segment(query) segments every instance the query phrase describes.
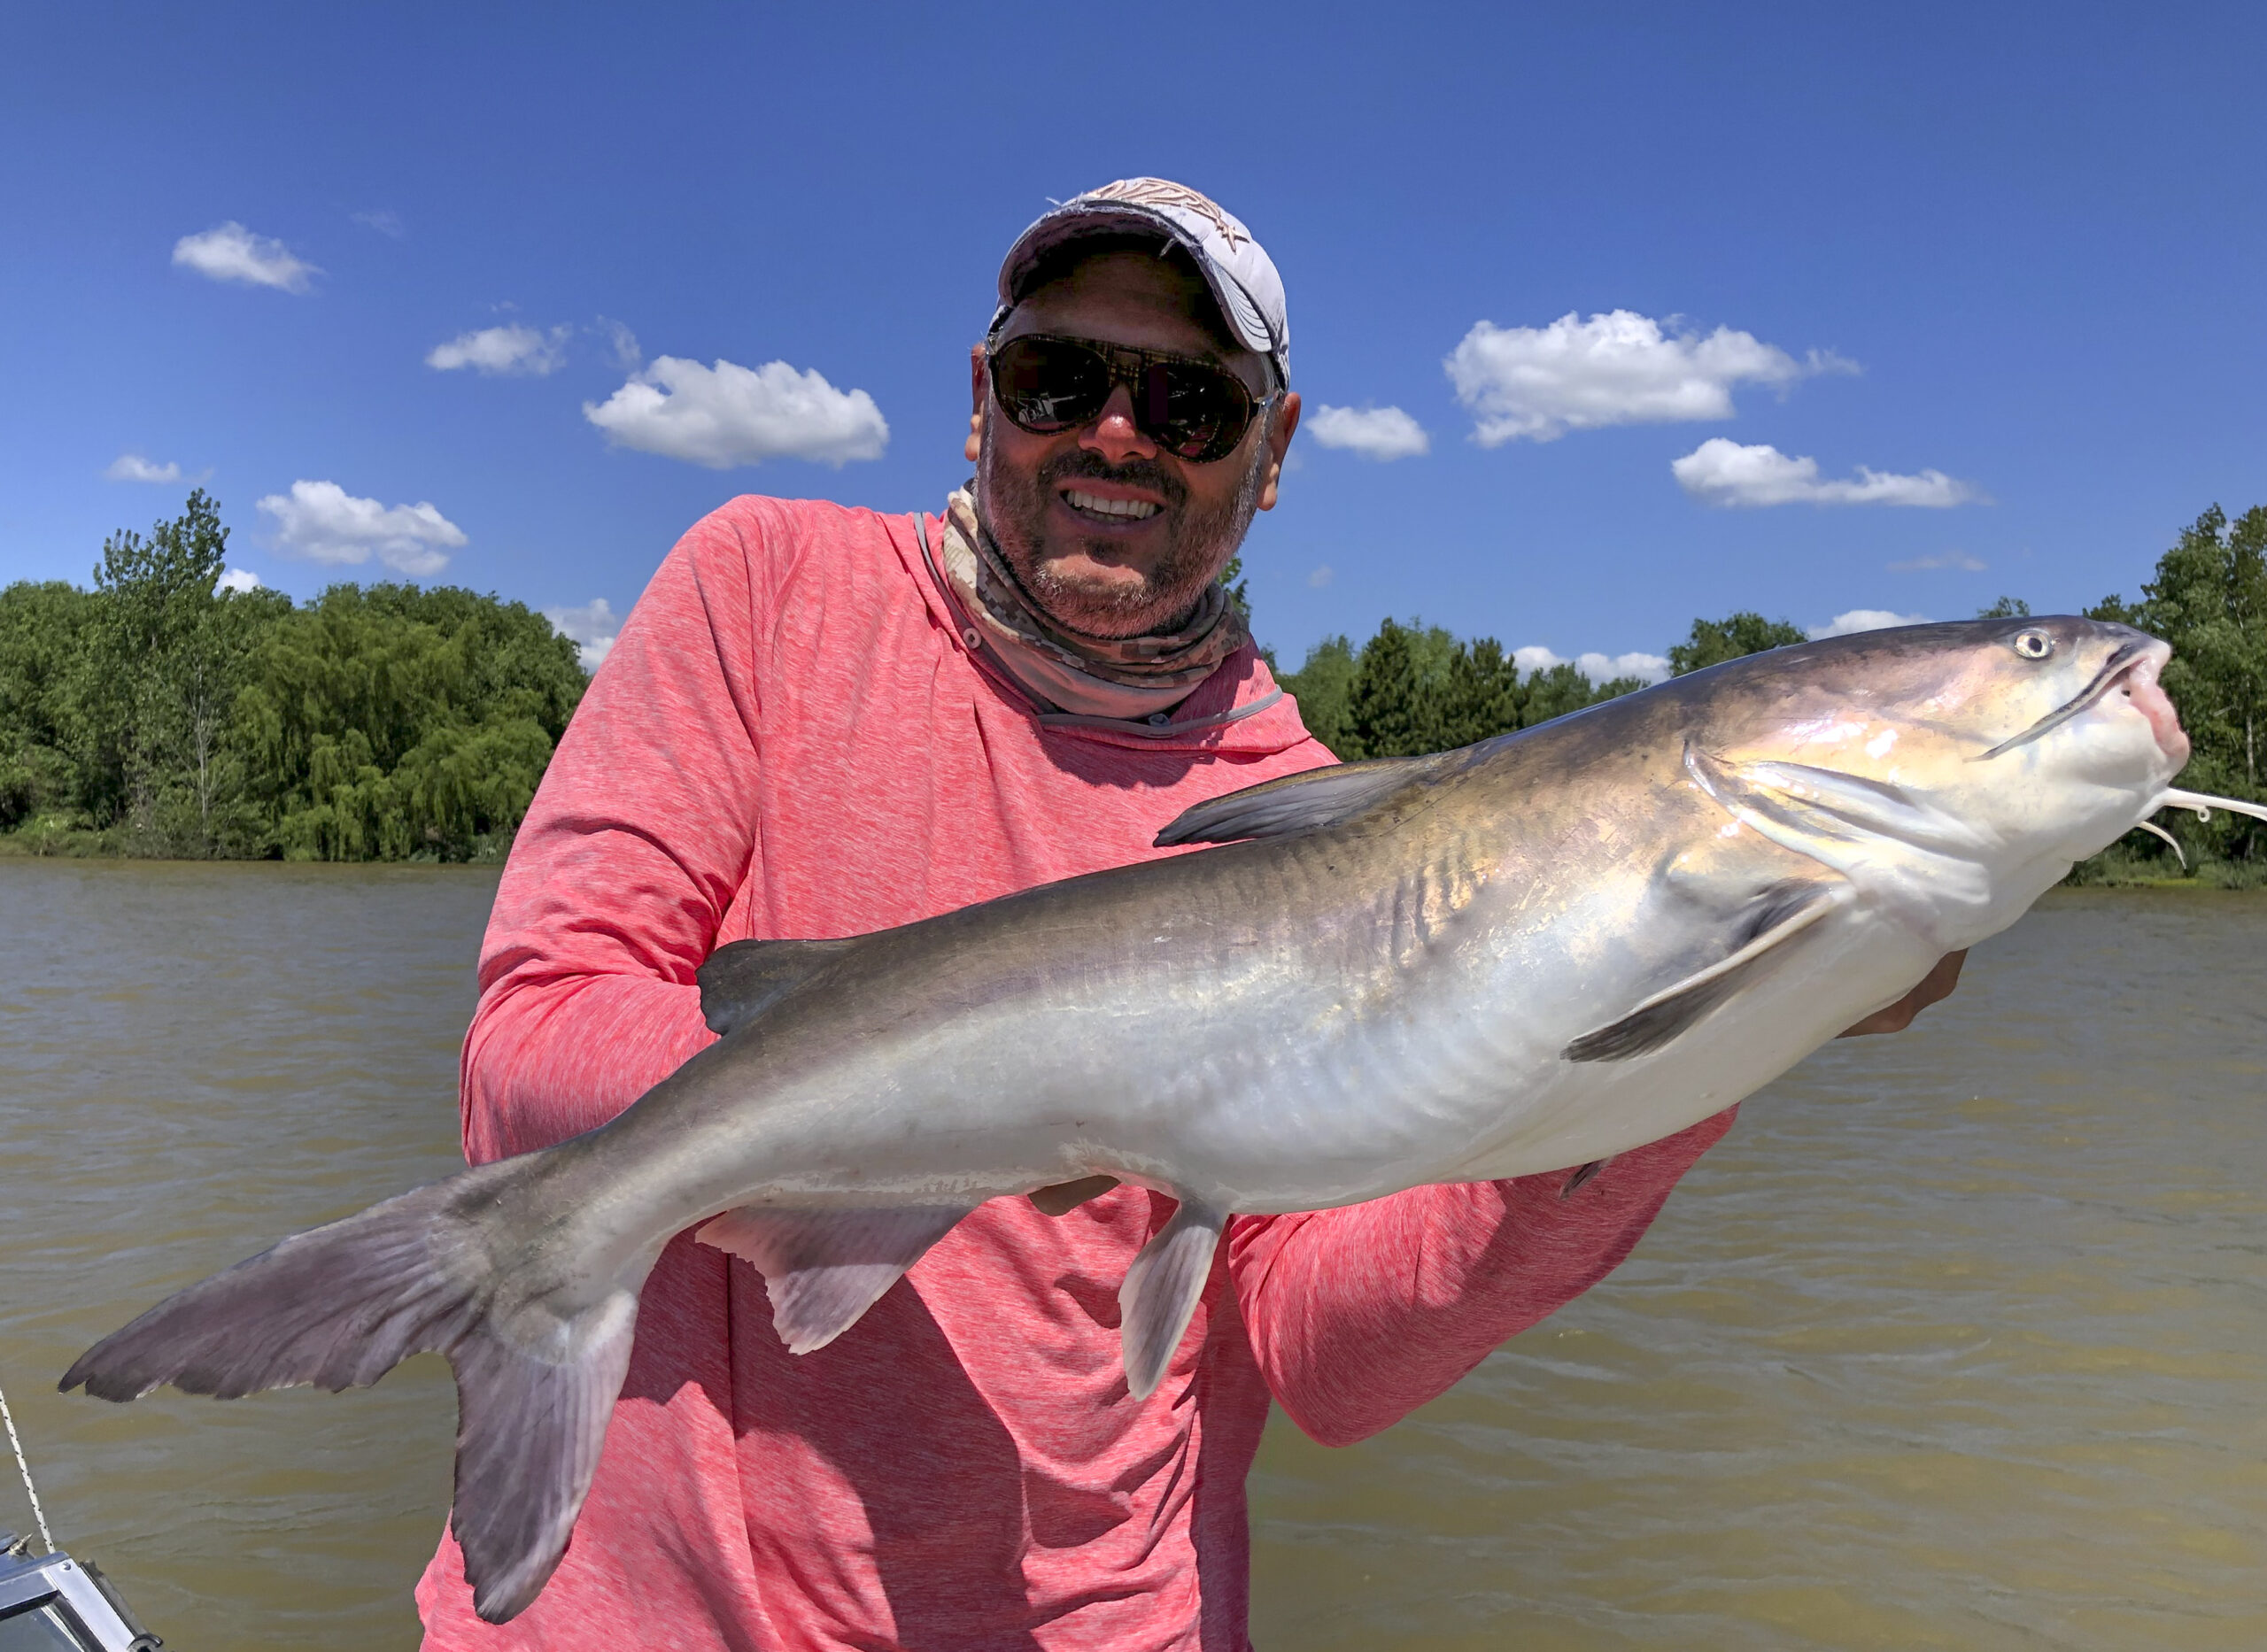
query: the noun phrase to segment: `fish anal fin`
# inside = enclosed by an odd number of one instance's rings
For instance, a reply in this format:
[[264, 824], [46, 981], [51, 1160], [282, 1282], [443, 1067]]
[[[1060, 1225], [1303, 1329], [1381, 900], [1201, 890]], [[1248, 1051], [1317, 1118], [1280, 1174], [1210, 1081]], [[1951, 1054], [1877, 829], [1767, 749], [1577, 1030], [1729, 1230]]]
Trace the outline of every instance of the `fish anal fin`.
[[1136, 1256], [1119, 1288], [1122, 1353], [1130, 1393], [1138, 1400], [1157, 1390], [1203, 1295], [1227, 1214], [1201, 1201], [1183, 1197], [1174, 1214]]
[[757, 1017], [857, 944], [857, 938], [828, 940], [754, 939], [731, 942], [714, 952], [697, 971], [704, 1020], [713, 1032], [724, 1036]]
[[1748, 975], [1775, 951], [1840, 906], [1851, 885], [1840, 879], [1787, 879], [1761, 891], [1745, 911], [1733, 934], [1734, 949], [1724, 958], [1652, 995], [1621, 1018], [1575, 1039], [1561, 1051], [1562, 1059], [1574, 1062], [1628, 1060], [1656, 1051], [1677, 1038], [1740, 989]]
[[1377, 759], [1329, 767], [1269, 781], [1192, 807], [1166, 825], [1153, 840], [1156, 847], [1279, 837], [1341, 824], [1389, 801], [1407, 788], [1463, 767], [1468, 749], [1416, 757]]
[[907, 1206], [890, 1208], [820, 1210], [744, 1207], [716, 1216], [696, 1230], [698, 1240], [750, 1262], [764, 1275], [778, 1334], [792, 1353], [805, 1354], [824, 1347], [847, 1329], [972, 1208], [964, 1206]]

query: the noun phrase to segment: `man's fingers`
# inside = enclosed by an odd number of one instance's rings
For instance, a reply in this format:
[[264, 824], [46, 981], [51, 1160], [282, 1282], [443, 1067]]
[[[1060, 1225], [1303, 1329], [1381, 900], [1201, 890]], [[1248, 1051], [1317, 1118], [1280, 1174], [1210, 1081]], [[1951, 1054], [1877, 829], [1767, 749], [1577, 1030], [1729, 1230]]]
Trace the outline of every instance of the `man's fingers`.
[[1849, 1037], [1906, 1031], [1921, 1010], [1949, 996], [1956, 986], [1967, 953], [1964, 949], [1945, 955], [1911, 992], [1895, 1003], [1854, 1024], [1839, 1036]]

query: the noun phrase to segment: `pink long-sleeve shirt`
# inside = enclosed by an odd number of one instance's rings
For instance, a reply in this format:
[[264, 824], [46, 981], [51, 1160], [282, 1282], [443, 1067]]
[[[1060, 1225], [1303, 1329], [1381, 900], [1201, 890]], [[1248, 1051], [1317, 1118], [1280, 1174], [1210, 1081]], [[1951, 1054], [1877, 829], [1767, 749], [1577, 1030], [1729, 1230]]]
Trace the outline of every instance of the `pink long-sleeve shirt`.
[[[1042, 1652], [1247, 1648], [1246, 1477], [1273, 1398], [1319, 1440], [1360, 1440], [1447, 1388], [1493, 1347], [1596, 1283], [1629, 1252], [1683, 1170], [1727, 1128], [1729, 1115], [1616, 1160], [1568, 1199], [1564, 1174], [1413, 1191], [1328, 1213], [1234, 1219], [1194, 1322], [1156, 1395], [1131, 1401], [1119, 1363], [1117, 1286], [1172, 1200], [1124, 1187], [1055, 1219], [1019, 1198], [991, 1200], [961, 1223], [851, 1330], [816, 1354], [787, 1355], [754, 1270], [680, 1234], [645, 1285], [631, 1366], [570, 1551], [537, 1603], [507, 1626], [477, 1622], [454, 1540], [445, 1537], [416, 1593], [430, 1648], [813, 1652]], [[1222, 665], [1156, 738], [1040, 714], [976, 655], [906, 516], [743, 497], [696, 524], [656, 573], [561, 741], [505, 869], [484, 946], [460, 1088], [465, 1147], [475, 1162], [540, 1147], [605, 1122], [707, 1043], [694, 972], [717, 945], [744, 938], [836, 938], [897, 925], [1040, 883], [1149, 857], [1157, 828], [1198, 800], [1330, 762], [1250, 647]]]

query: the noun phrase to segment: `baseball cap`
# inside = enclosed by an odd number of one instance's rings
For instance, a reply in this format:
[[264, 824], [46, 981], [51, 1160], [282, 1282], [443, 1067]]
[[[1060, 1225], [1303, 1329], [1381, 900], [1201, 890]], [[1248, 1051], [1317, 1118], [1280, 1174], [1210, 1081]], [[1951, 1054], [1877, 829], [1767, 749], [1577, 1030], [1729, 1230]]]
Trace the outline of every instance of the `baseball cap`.
[[1245, 346], [1273, 361], [1279, 382], [1288, 385], [1288, 325], [1283, 283], [1271, 259], [1240, 220], [1195, 189], [1169, 181], [1145, 177], [1118, 181], [1066, 200], [1034, 221], [1012, 245], [999, 272], [1000, 306], [991, 327], [995, 332], [1046, 255], [1074, 239], [1103, 233], [1160, 235], [1190, 252], [1235, 336]]

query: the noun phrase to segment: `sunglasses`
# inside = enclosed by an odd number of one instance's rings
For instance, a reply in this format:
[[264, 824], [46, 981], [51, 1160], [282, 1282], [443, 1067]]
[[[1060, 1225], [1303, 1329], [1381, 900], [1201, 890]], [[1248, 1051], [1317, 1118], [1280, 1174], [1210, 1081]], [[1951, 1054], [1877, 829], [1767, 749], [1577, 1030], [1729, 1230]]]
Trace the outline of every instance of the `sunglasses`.
[[1236, 450], [1257, 413], [1273, 396], [1257, 399], [1242, 380], [1221, 367], [1200, 359], [1094, 341], [1035, 334], [1017, 336], [993, 348], [987, 356], [994, 397], [1002, 410], [1018, 428], [1033, 435], [1054, 435], [1086, 425], [1098, 417], [1119, 384], [1131, 392], [1134, 423], [1143, 435], [1183, 461], [1204, 463], [1219, 460]]

